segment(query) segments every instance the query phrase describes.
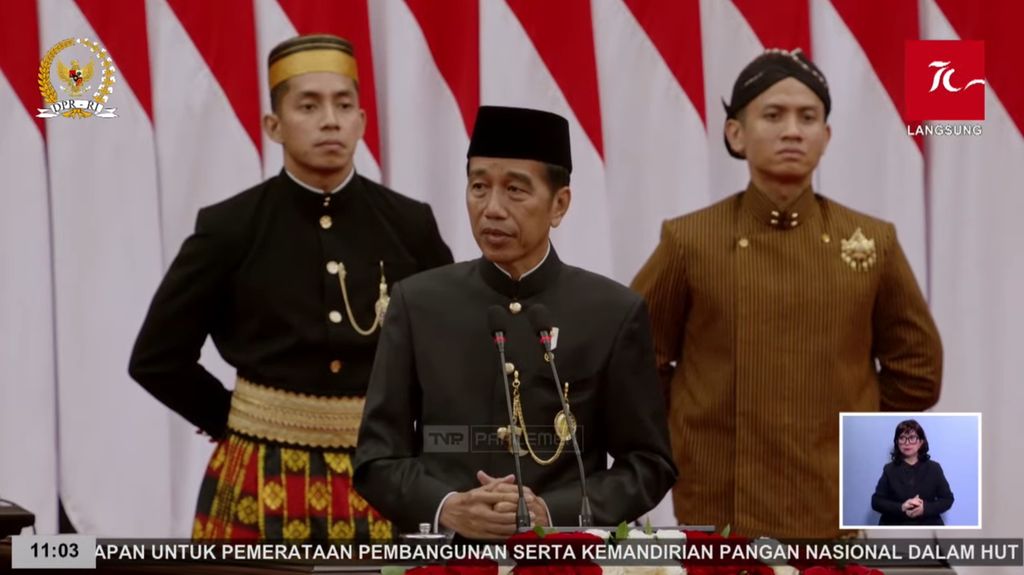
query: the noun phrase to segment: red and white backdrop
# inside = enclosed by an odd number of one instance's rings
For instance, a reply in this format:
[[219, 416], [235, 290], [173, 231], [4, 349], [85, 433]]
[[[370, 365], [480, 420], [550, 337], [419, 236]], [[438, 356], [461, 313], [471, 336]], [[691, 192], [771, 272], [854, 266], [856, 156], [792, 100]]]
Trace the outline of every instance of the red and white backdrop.
[[[125, 370], [130, 347], [161, 274], [193, 226], [197, 208], [233, 194], [280, 170], [281, 150], [260, 132], [260, 115], [268, 109], [264, 58], [274, 44], [297, 33], [331, 32], [352, 39], [360, 62], [362, 101], [370, 120], [356, 159], [359, 172], [431, 204], [458, 260], [476, 256], [463, 203], [465, 151], [476, 107], [482, 103], [527, 106], [556, 111], [571, 119], [574, 203], [554, 241], [565, 260], [628, 283], [657, 242], [660, 220], [707, 205], [744, 187], [746, 166], [724, 154], [722, 105], [740, 68], [765, 47], [802, 48], [822, 67], [831, 84], [833, 139], [814, 182], [818, 191], [862, 211], [893, 221], [919, 280], [929, 296], [946, 345], [946, 375], [940, 409], [985, 413], [984, 533], [1009, 535], [1024, 507], [1010, 485], [1021, 469], [1014, 440], [1023, 433], [1020, 349], [1024, 341], [1024, 229], [1018, 224], [1024, 205], [1024, 80], [1018, 72], [1024, 49], [1010, 37], [1024, 17], [1024, 4], [1013, 0], [500, 0], [126, 0], [8, 0], [0, 26], [0, 170], [5, 175], [0, 216], [0, 495], [36, 510], [42, 532], [56, 529], [56, 492], [79, 530], [112, 535], [186, 535], [208, 444], [130, 381]], [[986, 116], [983, 136], [910, 137], [903, 114], [903, 45], [907, 39], [961, 39], [986, 41]], [[118, 119], [36, 119], [38, 62], [52, 45], [67, 37], [95, 38], [110, 51], [119, 78], [109, 104], [118, 108]], [[228, 382], [232, 373], [209, 348], [203, 358]]]

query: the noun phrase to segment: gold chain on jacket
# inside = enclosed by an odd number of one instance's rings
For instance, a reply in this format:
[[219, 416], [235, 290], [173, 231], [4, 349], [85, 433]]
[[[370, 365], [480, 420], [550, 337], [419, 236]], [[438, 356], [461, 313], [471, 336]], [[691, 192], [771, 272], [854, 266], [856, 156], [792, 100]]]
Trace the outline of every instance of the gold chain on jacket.
[[[566, 410], [559, 410], [554, 419], [554, 425], [555, 431], [559, 438], [559, 443], [554, 453], [550, 458], [544, 459], [538, 456], [531, 445], [522, 407], [520, 388], [521, 384], [518, 369], [513, 372], [513, 415], [512, 428], [521, 437], [520, 446], [524, 443], [529, 454], [534, 461], [540, 465], [549, 465], [556, 461], [564, 450], [566, 443], [576, 431], [576, 424], [569, 405], [569, 382], [565, 382], [563, 395], [565, 400]], [[499, 429], [499, 437], [503, 430]]]
[[347, 315], [350, 322], [354, 330], [361, 335], [368, 336], [372, 334], [382, 325], [383, 319], [388, 307], [390, 299], [384, 271], [384, 266], [383, 261], [380, 261], [380, 272], [379, 295], [374, 307], [375, 311], [375, 317], [373, 322], [369, 328], [365, 329], [358, 324], [352, 310], [347, 290], [346, 276], [347, 272], [343, 262], [339, 262], [338, 276]]

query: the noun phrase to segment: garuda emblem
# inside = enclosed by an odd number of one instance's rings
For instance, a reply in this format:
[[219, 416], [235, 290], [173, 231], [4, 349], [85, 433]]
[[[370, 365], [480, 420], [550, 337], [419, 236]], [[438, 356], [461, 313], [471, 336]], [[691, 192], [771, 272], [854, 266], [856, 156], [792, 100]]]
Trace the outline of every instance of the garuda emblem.
[[57, 64], [58, 76], [61, 83], [61, 89], [69, 92], [72, 97], [77, 97], [91, 88], [87, 83], [92, 79], [94, 72], [94, 63], [91, 59], [84, 68], [80, 66], [77, 59], [72, 59], [70, 68], [58, 59]]

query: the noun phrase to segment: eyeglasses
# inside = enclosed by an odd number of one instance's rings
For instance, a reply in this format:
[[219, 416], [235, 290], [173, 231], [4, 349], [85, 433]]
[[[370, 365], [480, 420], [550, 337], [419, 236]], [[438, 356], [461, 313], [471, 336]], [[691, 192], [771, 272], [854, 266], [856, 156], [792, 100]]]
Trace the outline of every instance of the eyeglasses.
[[919, 436], [913, 435], [908, 436], [900, 436], [897, 441], [901, 444], [917, 444], [920, 440]]

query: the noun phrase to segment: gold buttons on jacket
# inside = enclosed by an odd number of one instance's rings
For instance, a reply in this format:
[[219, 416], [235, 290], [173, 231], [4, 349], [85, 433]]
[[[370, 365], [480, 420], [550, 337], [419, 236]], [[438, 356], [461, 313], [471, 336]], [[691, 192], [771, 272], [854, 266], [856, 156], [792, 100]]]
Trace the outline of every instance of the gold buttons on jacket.
[[520, 302], [514, 301], [509, 304], [509, 309], [512, 314], [517, 314], [521, 312], [522, 306]]
[[827, 244], [831, 242], [831, 239], [829, 234], [827, 233], [823, 233], [821, 237], [822, 241]]
[[329, 261], [326, 265], [327, 272], [330, 274], [335, 275], [339, 272], [339, 266], [338, 262], [334, 261]]
[[342, 361], [335, 359], [329, 364], [329, 368], [331, 372], [335, 374], [339, 373], [342, 367]]
[[515, 371], [515, 367], [513, 363], [509, 362], [506, 362], [504, 368], [505, 368], [505, 372], [510, 375]]
[[749, 241], [748, 239], [744, 237], [745, 238], [740, 238], [738, 242], [739, 247], [743, 248], [747, 248], [749, 245]]
[[327, 215], [320, 216], [319, 222], [320, 226], [324, 229], [328, 229], [332, 227], [333, 223], [331, 216]]
[[340, 323], [342, 320], [342, 314], [336, 310], [331, 310], [328, 315], [329, 320], [334, 323]]

